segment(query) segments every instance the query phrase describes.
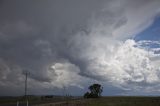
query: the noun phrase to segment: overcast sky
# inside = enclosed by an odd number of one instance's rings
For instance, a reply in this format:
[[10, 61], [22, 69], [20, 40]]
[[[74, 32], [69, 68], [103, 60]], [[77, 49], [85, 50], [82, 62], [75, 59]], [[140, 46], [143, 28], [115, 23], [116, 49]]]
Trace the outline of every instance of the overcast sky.
[[28, 85], [28, 95], [36, 95], [51, 94], [62, 95], [65, 87], [67, 92], [71, 95], [82, 95], [92, 83], [99, 83], [103, 85], [104, 89], [103, 95], [155, 95], [160, 94], [160, 34], [160, 0], [1, 0], [0, 3], [0, 96], [9, 95], [24, 95], [24, 89], [25, 71], [29, 72]]

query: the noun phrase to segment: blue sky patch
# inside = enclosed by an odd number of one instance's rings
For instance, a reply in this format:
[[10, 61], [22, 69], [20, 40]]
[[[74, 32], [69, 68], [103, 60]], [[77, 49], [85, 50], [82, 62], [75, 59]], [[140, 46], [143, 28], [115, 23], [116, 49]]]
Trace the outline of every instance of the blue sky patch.
[[136, 41], [143, 40], [150, 40], [159, 41], [160, 39], [160, 17], [157, 17], [151, 26], [146, 29], [142, 32], [136, 35], [136, 37], [134, 38]]

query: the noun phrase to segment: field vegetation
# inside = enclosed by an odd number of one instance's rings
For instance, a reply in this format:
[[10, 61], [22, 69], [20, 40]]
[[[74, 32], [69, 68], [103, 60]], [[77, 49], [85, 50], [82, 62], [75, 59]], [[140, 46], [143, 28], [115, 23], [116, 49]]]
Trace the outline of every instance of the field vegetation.
[[[71, 98], [66, 99], [63, 97], [56, 97], [44, 99], [41, 99], [41, 97], [33, 97], [29, 99], [29, 106], [160, 106], [160, 97], [134, 97], [128, 97], [124, 96], [120, 97], [121, 96], [117, 97], [109, 97], [91, 98], [87, 99], [79, 98], [75, 99]], [[0, 106], [16, 106], [16, 102], [19, 97], [18, 97], [6, 98], [0, 99]], [[6, 104], [14, 104], [12, 105], [4, 105]], [[26, 101], [21, 101], [21, 103], [24, 102]]]

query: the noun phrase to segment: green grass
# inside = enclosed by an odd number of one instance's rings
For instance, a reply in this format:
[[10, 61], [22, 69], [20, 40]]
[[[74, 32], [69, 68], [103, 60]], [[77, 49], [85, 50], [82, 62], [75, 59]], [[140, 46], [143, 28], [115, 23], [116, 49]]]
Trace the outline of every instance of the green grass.
[[[30, 104], [39, 104], [52, 103], [57, 102], [66, 101], [66, 98], [60, 96], [56, 96], [52, 98], [43, 98], [39, 96], [31, 96], [26, 98], [29, 98], [26, 100], [28, 100]], [[19, 102], [20, 103], [26, 103], [26, 101], [25, 97], [21, 96], [17, 97], [0, 97], [0, 105], [5, 104], [16, 104], [18, 100]], [[67, 99], [70, 100], [72, 99]]]
[[102, 98], [89, 100], [87, 104], [89, 105], [87, 106], [160, 106], [160, 97], [104, 97]]
[[[49, 99], [43, 99], [39, 97], [30, 97], [29, 99], [29, 103], [31, 104], [44, 104], [57, 102], [61, 103], [56, 105], [57, 106], [160, 106], [160, 97], [125, 97], [121, 96], [123, 97], [106, 97], [91, 99], [83, 99], [75, 100], [69, 99], [67, 100], [62, 97], [56, 97]], [[0, 104], [7, 103], [13, 103], [15, 104], [17, 100], [20, 100], [22, 102], [24, 101], [22, 97], [15, 97], [13, 98], [0, 98]], [[56, 106], [54, 105], [42, 105], [45, 106]], [[38, 106], [40, 105], [36, 105]]]

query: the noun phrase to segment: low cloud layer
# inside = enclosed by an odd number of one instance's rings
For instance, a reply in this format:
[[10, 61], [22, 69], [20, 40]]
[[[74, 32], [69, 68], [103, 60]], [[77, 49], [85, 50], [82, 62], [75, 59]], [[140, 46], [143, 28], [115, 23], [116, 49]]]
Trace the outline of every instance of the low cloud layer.
[[[160, 62], [160, 44], [159, 40], [155, 41], [147, 41], [145, 40], [135, 41], [134, 37], [152, 24], [154, 20], [158, 15], [160, 11], [159, 7], [160, 3], [158, 0], [138, 0], [134, 1], [128, 0], [123, 0], [120, 2], [116, 0], [108, 1], [87, 0], [77, 1], [72, 0], [66, 1], [52, 1], [48, 0], [45, 2], [40, 0], [38, 1], [24, 1], [17, 0], [13, 1], [5, 1], [1, 2], [0, 12], [2, 16], [0, 19], [1, 24], [0, 28], [0, 89], [1, 95], [22, 95], [24, 86], [24, 73], [27, 69], [29, 73], [29, 94], [47, 94], [59, 92], [57, 89], [76, 87], [73, 89], [83, 89], [87, 87], [87, 85], [96, 81], [105, 85], [110, 85], [118, 89], [129, 92], [129, 91], [138, 92], [143, 89], [144, 92], [159, 92], [160, 70], [159, 64]], [[12, 90], [8, 89], [12, 86]]]

